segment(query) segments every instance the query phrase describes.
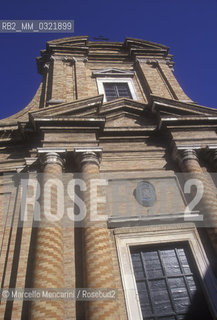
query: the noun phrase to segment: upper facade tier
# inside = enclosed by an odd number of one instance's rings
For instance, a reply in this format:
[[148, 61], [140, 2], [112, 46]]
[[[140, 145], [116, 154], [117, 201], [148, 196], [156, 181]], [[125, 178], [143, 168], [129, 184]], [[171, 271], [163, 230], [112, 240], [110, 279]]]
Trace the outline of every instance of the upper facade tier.
[[[47, 42], [46, 50], [41, 50], [41, 56], [37, 58], [38, 71], [42, 76], [42, 81], [34, 97], [27, 107], [7, 119], [0, 120], [1, 128], [9, 125], [11, 130], [18, 125], [24, 127], [35, 119], [35, 115], [40, 116], [44, 113], [51, 116], [58, 110], [64, 109], [64, 115], [71, 114], [78, 116], [104, 116], [106, 112], [111, 114], [115, 112], [115, 106], [120, 109], [124, 105], [134, 105], [153, 114], [161, 116], [155, 116], [159, 128], [164, 121], [174, 121], [174, 116], [188, 117], [189, 126], [194, 121], [202, 121], [200, 116], [216, 115], [217, 111], [215, 109], [199, 106], [186, 95], [177, 81], [173, 73], [173, 66], [172, 55], [168, 54], [169, 48], [163, 45], [138, 39], [128, 38], [123, 42], [90, 42], [87, 36], [81, 36], [58, 39]], [[90, 106], [94, 105], [92, 101], [98, 101], [95, 109]], [[75, 109], [79, 105], [80, 110]], [[185, 123], [186, 119], [181, 119]]]
[[[75, 148], [80, 146], [105, 148], [108, 159], [128, 159], [122, 168], [129, 170], [133, 168], [140, 169], [161, 169], [167, 168], [165, 152], [170, 154], [172, 150], [193, 149], [212, 150], [217, 148], [217, 110], [198, 105], [185, 94], [174, 76], [172, 58], [166, 46], [136, 39], [128, 38], [123, 42], [90, 42], [86, 36], [81, 36], [49, 41], [45, 50], [41, 51], [41, 57], [37, 58], [38, 71], [42, 76], [42, 81], [34, 97], [27, 107], [10, 117], [0, 120], [0, 171], [14, 170], [14, 166], [22, 166], [29, 157], [36, 157], [38, 148], [63, 148], [73, 153]], [[145, 161], [139, 161], [135, 166], [134, 153], [125, 155], [132, 150], [139, 150]], [[114, 170], [115, 166], [108, 160], [108, 164], [102, 164], [103, 170]], [[147, 157], [150, 148], [154, 153]], [[156, 162], [147, 160], [157, 158]], [[118, 152], [114, 158], [114, 150]], [[120, 157], [120, 149], [124, 156]]]
[[43, 75], [46, 86], [44, 93], [43, 106], [50, 106], [54, 104], [63, 103], [103, 94], [105, 103], [116, 98], [126, 97], [144, 103], [149, 103], [153, 96], [158, 96], [164, 98], [177, 100], [187, 102], [192, 102], [190, 98], [186, 96], [173, 75], [173, 66], [172, 57], [168, 52], [168, 47], [143, 40], [128, 38], [123, 42], [93, 42], [88, 40], [88, 37], [73, 37], [56, 40], [48, 42], [46, 50], [41, 52], [41, 57], [37, 58], [38, 71]]

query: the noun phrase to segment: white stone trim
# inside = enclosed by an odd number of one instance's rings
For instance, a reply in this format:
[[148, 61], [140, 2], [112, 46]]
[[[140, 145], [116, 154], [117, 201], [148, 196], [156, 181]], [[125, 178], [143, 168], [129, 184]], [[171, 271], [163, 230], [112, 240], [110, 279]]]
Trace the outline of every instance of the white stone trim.
[[76, 147], [75, 149], [74, 147], [74, 152], [77, 153], [92, 152], [98, 153], [102, 153], [103, 149], [102, 147]]
[[37, 153], [39, 154], [54, 153], [66, 153], [67, 151], [67, 149], [63, 148], [53, 147], [55, 148], [37, 148]]
[[107, 69], [99, 70], [95, 71], [92, 73], [94, 77], [121, 77], [126, 76], [133, 77], [134, 75], [134, 71], [129, 70], [125, 70], [116, 68], [105, 68]]
[[215, 277], [210, 268], [209, 262], [197, 231], [193, 224], [175, 225], [176, 224], [168, 226], [153, 226], [149, 227], [127, 228], [118, 229], [114, 230], [121, 273], [122, 280], [126, 303], [128, 316], [129, 320], [135, 320], [133, 319], [141, 320], [143, 319], [140, 306], [139, 298], [136, 285], [131, 258], [130, 251], [131, 246], [145, 245], [169, 243], [181, 242], [185, 242], [189, 243], [191, 250], [199, 271], [200, 276], [202, 280], [204, 292], [207, 297], [212, 309], [211, 312], [217, 317], [217, 302], [216, 281]]
[[104, 88], [103, 84], [106, 83], [110, 82], [111, 83], [127, 83], [129, 87], [130, 93], [131, 91], [132, 99], [134, 100], [138, 100], [137, 93], [136, 95], [136, 90], [132, 79], [130, 78], [126, 78], [118, 77], [120, 78], [113, 77], [109, 78], [107, 77], [104, 77], [100, 78], [96, 78], [97, 83], [98, 91], [99, 94], [103, 94], [104, 95], [103, 102], [107, 102]]

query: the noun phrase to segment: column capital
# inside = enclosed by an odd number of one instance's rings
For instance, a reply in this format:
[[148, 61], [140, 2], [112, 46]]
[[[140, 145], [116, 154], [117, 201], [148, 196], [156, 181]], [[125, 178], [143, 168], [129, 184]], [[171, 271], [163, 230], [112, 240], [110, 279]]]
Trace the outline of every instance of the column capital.
[[213, 146], [208, 146], [206, 150], [206, 154], [205, 157], [210, 164], [213, 169], [217, 170], [217, 145], [211, 145]]
[[173, 159], [179, 163], [179, 165], [182, 165], [185, 161], [190, 160], [194, 160], [198, 162], [198, 157], [197, 153], [201, 148], [197, 146], [175, 146], [172, 153], [173, 153]]
[[81, 166], [87, 163], [95, 163], [98, 167], [101, 161], [102, 153], [102, 148], [100, 147], [78, 147], [74, 149], [75, 155], [80, 158], [79, 159]]
[[187, 160], [194, 160], [198, 161], [198, 158], [196, 150], [194, 149], [186, 148], [188, 149], [184, 149], [178, 150], [178, 155], [182, 162], [183, 162]]
[[67, 151], [67, 150], [62, 148], [38, 148], [37, 151], [41, 162], [44, 166], [48, 164], [56, 164], [61, 166], [62, 168], [64, 164], [63, 155], [65, 155]]

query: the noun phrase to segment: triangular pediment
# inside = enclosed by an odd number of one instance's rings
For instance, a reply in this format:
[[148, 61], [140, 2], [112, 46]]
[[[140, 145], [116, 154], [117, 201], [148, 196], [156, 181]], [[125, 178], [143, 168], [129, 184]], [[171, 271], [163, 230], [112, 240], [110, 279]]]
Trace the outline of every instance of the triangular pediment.
[[106, 69], [98, 70], [93, 72], [93, 76], [97, 77], [110, 76], [122, 76], [120, 77], [127, 76], [133, 76], [134, 74], [134, 72], [130, 70], [123, 70], [116, 68], [108, 68]]
[[157, 123], [156, 115], [152, 114], [149, 109], [148, 105], [140, 103], [136, 101], [130, 99], [122, 98], [123, 99], [118, 99], [107, 103], [103, 105], [99, 114], [101, 117], [105, 117], [105, 123], [104, 132], [124, 132], [128, 134], [135, 132], [139, 133], [144, 132], [150, 132], [156, 129]]
[[129, 129], [146, 127], [150, 125], [154, 125], [156, 124], [154, 120], [152, 119], [138, 116], [131, 113], [124, 112], [120, 112], [120, 113], [115, 115], [112, 117], [108, 118], [105, 124], [105, 128], [109, 128], [107, 127], [114, 128], [129, 128]]
[[197, 124], [199, 125], [201, 121], [208, 124], [211, 122], [216, 123], [217, 119], [217, 110], [200, 106], [195, 104], [152, 96], [153, 99], [152, 104], [145, 104], [131, 99], [125, 98], [117, 99], [103, 104], [103, 95], [93, 97], [88, 98], [41, 109], [41, 110], [29, 113], [30, 121], [35, 128], [42, 126], [50, 127], [54, 126], [59, 128], [64, 127], [70, 128], [81, 127], [91, 128], [89, 127], [100, 128], [111, 133], [121, 131], [127, 133], [150, 131], [160, 128], [163, 123], [175, 126], [187, 126]]
[[[113, 119], [118, 116], [117, 124], [121, 125], [120, 120], [121, 115], [124, 115], [123, 121], [125, 121], [127, 115], [143, 118], [147, 116], [150, 118], [155, 116], [157, 112], [160, 117], [174, 118], [172, 117], [180, 118], [189, 116], [189, 120], [193, 116], [206, 116], [217, 115], [217, 110], [200, 106], [192, 103], [188, 103], [180, 101], [167, 99], [153, 96], [153, 101], [152, 106], [131, 99], [125, 98], [117, 99], [103, 104], [103, 95], [93, 97], [75, 101], [41, 109], [41, 110], [30, 113], [30, 118], [33, 119], [45, 118], [52, 119], [58, 118], [65, 119], [74, 117], [78, 118], [80, 117], [85, 118], [98, 117], [108, 119], [106, 120]], [[132, 120], [130, 120], [132, 125]]]
[[82, 117], [91, 118], [92, 116], [96, 116], [109, 118], [114, 116], [120, 113], [128, 113], [137, 115], [141, 115], [147, 107], [147, 105], [130, 99], [124, 98], [114, 100], [103, 104], [103, 95], [99, 95], [91, 98], [86, 99], [78, 100], [72, 102], [61, 104], [57, 106], [48, 107], [35, 112], [30, 113], [30, 116], [32, 119], [45, 118], [51, 119], [58, 118]]
[[105, 130], [115, 131], [119, 130], [130, 131], [151, 131], [155, 129], [157, 125], [156, 116], [151, 113], [147, 105], [133, 100], [124, 98], [102, 104], [102, 96], [99, 96], [82, 100], [47, 108], [36, 112], [30, 113], [30, 121], [36, 129], [40, 125], [49, 127], [56, 126], [60, 128], [65, 126], [73, 128], [78, 126], [89, 127], [104, 127]]
[[106, 116], [107, 118], [114, 115], [115, 114], [121, 112], [128, 112], [128, 113], [140, 115], [142, 112], [148, 108], [148, 105], [145, 104], [132, 99], [124, 98], [119, 98], [103, 104], [100, 110], [100, 115]]

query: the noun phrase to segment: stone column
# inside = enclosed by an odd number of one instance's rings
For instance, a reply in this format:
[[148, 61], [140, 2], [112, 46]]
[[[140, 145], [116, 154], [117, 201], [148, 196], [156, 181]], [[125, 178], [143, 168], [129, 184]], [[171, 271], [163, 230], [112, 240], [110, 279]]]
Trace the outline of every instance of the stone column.
[[[214, 228], [212, 228], [208, 229], [208, 232], [212, 238], [212, 242], [214, 247], [217, 253], [217, 209], [216, 207], [215, 215], [215, 217]], [[211, 162], [211, 164], [215, 171], [213, 172], [217, 172], [217, 149], [212, 149], [210, 153], [209, 159]], [[217, 193], [216, 186], [215, 184], [214, 195], [215, 199], [214, 197], [215, 204], [217, 208]]]
[[[76, 151], [80, 154], [80, 160], [82, 175], [87, 187], [87, 189], [83, 195], [87, 210], [86, 218], [83, 229], [83, 246], [84, 268], [84, 277], [85, 287], [93, 289], [96, 288], [108, 288], [115, 289], [116, 285], [112, 260], [111, 241], [109, 231], [107, 228], [106, 222], [100, 222], [100, 224], [96, 224], [97, 222], [91, 222], [90, 215], [90, 203], [91, 197], [90, 180], [99, 178], [100, 148], [94, 148], [94, 151], [89, 148], [81, 150], [77, 149]], [[86, 320], [99, 320], [106, 319], [115, 320], [120, 319], [117, 300], [100, 300], [88, 301], [85, 306], [86, 312]], [[98, 207], [97, 214], [105, 214], [103, 206]], [[98, 186], [99, 196], [102, 191]]]
[[[41, 192], [41, 220], [38, 226], [37, 230], [34, 262], [33, 275], [33, 288], [64, 288], [63, 255], [63, 241], [61, 221], [53, 222], [55, 223], [50, 222], [46, 215], [47, 212], [56, 217], [58, 213], [57, 202], [57, 189], [56, 184], [61, 183], [63, 164], [63, 159], [59, 153], [66, 152], [60, 149], [58, 153], [54, 151], [50, 152], [45, 152], [47, 151], [42, 149], [38, 151], [41, 153], [41, 160], [44, 167]], [[64, 319], [64, 315], [63, 300], [47, 300], [34, 300], [31, 305], [31, 319], [57, 319], [61, 320]], [[52, 188], [47, 188], [45, 184], [51, 179], [56, 182], [50, 186]], [[49, 197], [50, 201], [48, 204], [45, 200]], [[50, 202], [50, 207], [48, 207]]]
[[190, 147], [185, 149], [179, 150], [177, 152], [177, 158], [180, 167], [182, 171], [188, 173], [187, 179], [197, 179], [201, 181], [204, 189], [203, 196], [200, 202], [200, 210], [203, 215], [204, 219], [204, 223], [208, 226], [206, 229], [212, 244], [217, 254], [217, 204], [216, 191], [212, 182], [208, 180], [207, 176], [203, 171], [199, 163], [196, 151]]
[[211, 167], [214, 169], [214, 172], [217, 172], [217, 145], [216, 148], [212, 149], [210, 147], [208, 153], [208, 157], [207, 157], [209, 162], [210, 162]]

